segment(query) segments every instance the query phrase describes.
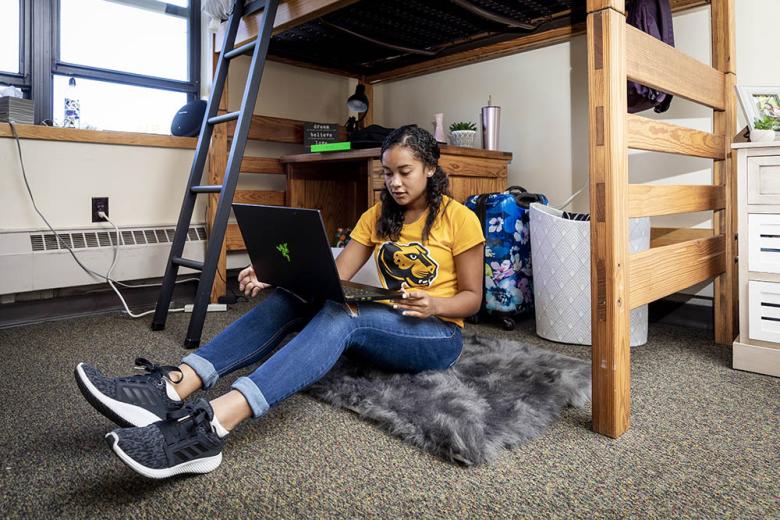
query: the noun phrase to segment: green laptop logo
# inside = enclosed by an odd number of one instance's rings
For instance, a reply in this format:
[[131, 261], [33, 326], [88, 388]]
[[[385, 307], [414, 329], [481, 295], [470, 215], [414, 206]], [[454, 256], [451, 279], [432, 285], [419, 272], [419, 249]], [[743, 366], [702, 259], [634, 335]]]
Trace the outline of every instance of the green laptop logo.
[[289, 249], [287, 243], [282, 243], [276, 246], [276, 248], [288, 262], [291, 262], [289, 251]]

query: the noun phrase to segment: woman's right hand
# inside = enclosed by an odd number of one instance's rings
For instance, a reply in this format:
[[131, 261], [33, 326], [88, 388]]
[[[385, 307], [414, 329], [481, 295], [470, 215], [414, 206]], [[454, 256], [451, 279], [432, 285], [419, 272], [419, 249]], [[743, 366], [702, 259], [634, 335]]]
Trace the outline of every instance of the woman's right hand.
[[256, 297], [259, 293], [261, 291], [270, 285], [258, 281], [255, 271], [252, 265], [251, 265], [241, 271], [238, 276], [239, 288], [246, 297]]

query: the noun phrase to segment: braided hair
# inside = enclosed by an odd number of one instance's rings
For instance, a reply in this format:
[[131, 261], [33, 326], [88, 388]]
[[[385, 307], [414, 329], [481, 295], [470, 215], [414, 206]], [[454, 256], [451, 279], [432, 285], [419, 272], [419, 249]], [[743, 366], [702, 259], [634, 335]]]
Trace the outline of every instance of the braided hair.
[[[434, 174], [427, 179], [426, 200], [429, 210], [424, 227], [422, 237], [423, 244], [428, 241], [430, 231], [441, 208], [443, 195], [450, 195], [448, 177], [439, 165], [440, 149], [434, 138], [430, 133], [416, 125], [407, 125], [396, 129], [389, 134], [383, 143], [381, 150], [381, 155], [394, 146], [402, 146], [410, 150], [415, 158], [421, 161], [426, 168], [435, 168]], [[395, 241], [399, 240], [402, 227], [404, 223], [404, 207], [396, 202], [385, 184], [381, 193], [381, 213], [377, 226], [379, 236]]]

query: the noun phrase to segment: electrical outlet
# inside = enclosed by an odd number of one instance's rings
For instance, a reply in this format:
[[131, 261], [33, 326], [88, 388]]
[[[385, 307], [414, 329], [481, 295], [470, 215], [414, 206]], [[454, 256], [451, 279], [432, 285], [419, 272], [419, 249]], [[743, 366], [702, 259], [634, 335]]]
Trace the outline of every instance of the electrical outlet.
[[92, 197], [91, 208], [92, 218], [92, 222], [104, 222], [107, 220], [97, 215], [102, 211], [109, 217], [109, 201], [108, 197]]

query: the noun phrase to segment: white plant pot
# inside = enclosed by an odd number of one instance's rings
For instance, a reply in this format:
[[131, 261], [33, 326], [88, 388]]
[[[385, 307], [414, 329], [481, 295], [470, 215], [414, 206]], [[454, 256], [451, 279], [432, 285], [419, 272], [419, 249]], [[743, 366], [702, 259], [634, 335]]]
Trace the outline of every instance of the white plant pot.
[[477, 132], [474, 130], [457, 130], [451, 132], [451, 141], [454, 146], [465, 147], [473, 147], [474, 145], [475, 137]]
[[750, 138], [751, 142], [770, 142], [775, 140], [775, 130], [761, 130], [755, 129], [750, 132]]

